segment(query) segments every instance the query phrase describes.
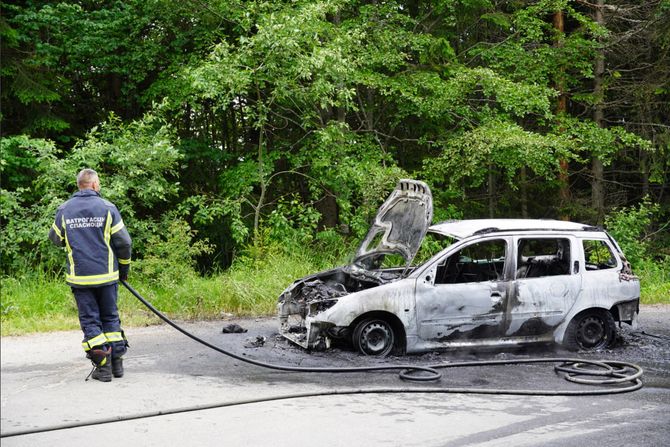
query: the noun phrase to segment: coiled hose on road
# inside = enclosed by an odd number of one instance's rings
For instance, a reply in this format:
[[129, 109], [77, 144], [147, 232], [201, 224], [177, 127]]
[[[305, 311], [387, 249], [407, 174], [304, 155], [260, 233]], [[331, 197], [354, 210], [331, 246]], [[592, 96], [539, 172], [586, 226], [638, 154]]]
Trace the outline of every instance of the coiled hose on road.
[[318, 391], [202, 405], [105, 418], [4, 433], [0, 434], [0, 438], [48, 432], [66, 429], [148, 418], [153, 417], [247, 404], [308, 397], [339, 395], [407, 393], [449, 393], [472, 394], [547, 396], [586, 396], [627, 393], [640, 389], [643, 385], [640, 379], [643, 373], [642, 367], [629, 362], [567, 358], [534, 358], [530, 359], [453, 362], [430, 365], [391, 365], [360, 367], [336, 367], [332, 368], [300, 367], [273, 364], [247, 358], [214, 345], [187, 331], [172, 321], [158, 310], [125, 281], [120, 281], [134, 296], [163, 321], [191, 339], [213, 350], [243, 362], [270, 369], [291, 372], [314, 373], [345, 373], [399, 370], [399, 377], [405, 381], [426, 382], [439, 380], [442, 376], [441, 369], [463, 367], [544, 363], [560, 363], [554, 367], [556, 372], [563, 373], [563, 377], [570, 382], [586, 385], [598, 386], [598, 388], [583, 390], [543, 390], [430, 387], [368, 388]]

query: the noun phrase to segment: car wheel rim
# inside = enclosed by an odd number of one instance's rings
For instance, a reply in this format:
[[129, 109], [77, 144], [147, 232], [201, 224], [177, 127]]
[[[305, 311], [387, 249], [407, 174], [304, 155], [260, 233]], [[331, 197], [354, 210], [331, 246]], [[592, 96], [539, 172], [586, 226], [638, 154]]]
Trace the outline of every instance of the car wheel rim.
[[604, 323], [600, 318], [592, 316], [583, 319], [580, 323], [577, 334], [578, 336], [577, 341], [581, 347], [590, 349], [603, 347], [607, 340], [607, 336]]
[[386, 324], [380, 323], [372, 323], [365, 327], [361, 334], [360, 343], [363, 350], [369, 355], [380, 355], [390, 350], [393, 342], [393, 335], [390, 329]]

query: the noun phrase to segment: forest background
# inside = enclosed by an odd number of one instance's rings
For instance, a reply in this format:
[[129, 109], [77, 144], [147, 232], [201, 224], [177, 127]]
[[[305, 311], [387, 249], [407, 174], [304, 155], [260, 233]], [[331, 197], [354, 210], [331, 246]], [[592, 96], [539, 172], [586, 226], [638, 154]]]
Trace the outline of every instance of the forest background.
[[[605, 226], [619, 240], [643, 283], [642, 302], [670, 302], [670, 190], [670, 0], [437, 0], [433, 1], [285, 0], [126, 0], [0, 2], [1, 72], [1, 309], [2, 335], [77, 327], [76, 306], [62, 278], [64, 254], [46, 239], [56, 207], [75, 191], [75, 175], [84, 166], [99, 171], [103, 196], [117, 204], [135, 243], [130, 282], [173, 318], [217, 318], [225, 314], [272, 314], [279, 292], [296, 278], [346, 261], [366, 231], [377, 209], [400, 177], [425, 180], [433, 190], [436, 221], [453, 218], [506, 217], [559, 218]], [[126, 324], [144, 324], [156, 321], [126, 292], [121, 293], [122, 316]]]

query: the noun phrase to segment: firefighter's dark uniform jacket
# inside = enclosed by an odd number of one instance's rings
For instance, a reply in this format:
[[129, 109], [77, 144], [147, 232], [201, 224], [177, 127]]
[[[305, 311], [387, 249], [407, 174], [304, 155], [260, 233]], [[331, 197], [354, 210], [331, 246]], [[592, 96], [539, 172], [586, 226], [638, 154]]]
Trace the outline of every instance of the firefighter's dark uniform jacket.
[[66, 283], [75, 288], [84, 288], [97, 287], [116, 283], [119, 278], [119, 269], [127, 273], [131, 260], [131, 239], [118, 210], [114, 204], [100, 197], [99, 193], [93, 190], [88, 189], [77, 192], [67, 201], [58, 208], [55, 219], [48, 237], [58, 246], [65, 246], [67, 253]]

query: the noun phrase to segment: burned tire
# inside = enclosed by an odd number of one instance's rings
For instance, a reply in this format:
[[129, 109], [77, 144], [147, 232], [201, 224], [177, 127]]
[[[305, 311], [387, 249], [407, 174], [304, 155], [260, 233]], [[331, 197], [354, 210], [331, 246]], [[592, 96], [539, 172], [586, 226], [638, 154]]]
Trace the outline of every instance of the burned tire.
[[600, 309], [591, 309], [583, 312], [579, 314], [572, 320], [567, 329], [564, 338], [563, 344], [567, 349], [575, 351], [580, 350], [593, 351], [603, 349], [611, 345], [615, 338], [616, 334], [616, 328], [614, 320], [610, 312]]
[[377, 318], [363, 320], [357, 324], [353, 332], [352, 341], [354, 348], [364, 355], [375, 356], [387, 356], [394, 348], [394, 344], [396, 339], [396, 335], [391, 324], [385, 320]]

